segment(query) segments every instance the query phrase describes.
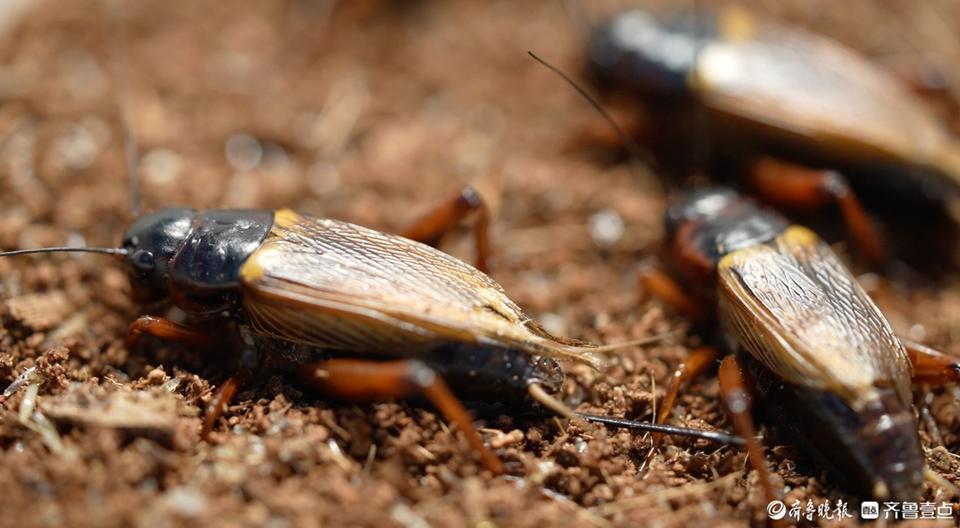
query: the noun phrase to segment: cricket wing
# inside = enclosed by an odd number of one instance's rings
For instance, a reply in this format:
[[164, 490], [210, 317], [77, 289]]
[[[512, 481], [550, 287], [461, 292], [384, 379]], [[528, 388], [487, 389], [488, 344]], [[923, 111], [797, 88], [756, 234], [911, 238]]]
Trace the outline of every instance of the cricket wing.
[[856, 408], [880, 386], [894, 387], [905, 402], [910, 402], [911, 367], [905, 350], [882, 313], [826, 244], [809, 230], [795, 226], [787, 229], [771, 246], [758, 246], [734, 252], [723, 258], [719, 264], [720, 296], [725, 323], [742, 346], [769, 369], [789, 382], [806, 387], [835, 392]]
[[439, 342], [452, 341], [487, 343], [517, 348], [538, 354], [570, 357], [587, 362], [595, 362], [588, 345], [568, 342], [551, 336], [521, 310], [491, 278], [467, 264], [427, 245], [337, 220], [315, 218], [284, 210], [278, 211], [271, 234], [244, 265], [241, 274], [245, 303], [257, 332], [321, 348], [409, 355]]
[[936, 168], [954, 188], [960, 185], [960, 157], [956, 153], [956, 144], [919, 100], [878, 68], [829, 39], [793, 28], [752, 24], [753, 33], [747, 30], [709, 45], [701, 53], [693, 76], [695, 85], [707, 107], [743, 122], [752, 121], [755, 125], [768, 128], [772, 135], [785, 135], [831, 152], [840, 148], [846, 157], [857, 156], [864, 162], [888, 161]]

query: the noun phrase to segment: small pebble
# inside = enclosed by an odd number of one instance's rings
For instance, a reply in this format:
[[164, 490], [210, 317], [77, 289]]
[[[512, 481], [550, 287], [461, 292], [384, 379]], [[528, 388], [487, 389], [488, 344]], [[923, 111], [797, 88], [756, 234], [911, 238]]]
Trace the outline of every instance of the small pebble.
[[257, 167], [263, 159], [264, 151], [260, 142], [251, 136], [246, 134], [236, 134], [228, 139], [225, 146], [225, 155], [228, 163], [238, 171], [248, 171]]
[[517, 444], [523, 441], [524, 437], [524, 433], [519, 430], [515, 429], [507, 433], [502, 433], [498, 435], [490, 441], [490, 446], [495, 449], [497, 449]]
[[185, 517], [194, 517], [199, 515], [207, 508], [207, 502], [203, 494], [198, 490], [191, 487], [181, 486], [172, 489], [166, 493], [163, 500], [172, 513]]
[[158, 367], [150, 371], [147, 376], [147, 381], [152, 385], [157, 385], [161, 384], [165, 381], [166, 377], [166, 373], [163, 369]]
[[177, 180], [181, 174], [183, 163], [181, 156], [172, 150], [164, 148], [152, 149], [144, 155], [141, 164], [141, 170], [145, 181], [155, 185], [163, 185], [171, 183]]
[[595, 244], [601, 248], [608, 248], [613, 246], [620, 241], [624, 234], [625, 230], [625, 225], [621, 217], [615, 210], [607, 208], [595, 213], [588, 221], [588, 226], [590, 234]]

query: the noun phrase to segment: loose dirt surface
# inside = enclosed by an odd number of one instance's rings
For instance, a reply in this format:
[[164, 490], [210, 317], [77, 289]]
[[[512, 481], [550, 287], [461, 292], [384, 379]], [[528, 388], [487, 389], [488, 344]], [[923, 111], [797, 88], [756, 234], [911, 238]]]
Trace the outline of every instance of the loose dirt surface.
[[[289, 207], [393, 232], [470, 182], [493, 203], [497, 278], [516, 301], [555, 333], [610, 343], [677, 330], [679, 334], [656, 346], [623, 349], [601, 373], [570, 364], [563, 397], [581, 410], [649, 420], [673, 369], [695, 342], [683, 320], [637, 294], [632, 278], [637, 263], [657, 253], [663, 196], [643, 167], [605, 166], [564, 146], [592, 112], [569, 88], [526, 56], [528, 48], [576, 74], [585, 25], [617, 5], [565, 8], [564, 2], [377, 2], [269, 1], [125, 2], [76, 0], [40, 4], [0, 39], [0, 248], [66, 244], [115, 245], [130, 221], [130, 196], [119, 115], [126, 107], [140, 151], [144, 207]], [[483, 434], [509, 468], [509, 476], [493, 478], [482, 470], [466, 443], [428, 408], [408, 401], [360, 406], [321, 399], [289, 380], [266, 372], [243, 389], [209, 441], [199, 440], [200, 417], [215, 387], [234, 371], [230, 350], [191, 349], [151, 341], [133, 352], [122, 345], [127, 324], [141, 311], [130, 302], [125, 272], [107, 257], [55, 255], [0, 260], [0, 386], [20, 381], [0, 402], [0, 525], [13, 526], [493, 526], [596, 525], [739, 526], [764, 519], [765, 502], [741, 450], [675, 437], [652, 451], [650, 438], [631, 432], [584, 428], [547, 416], [488, 412], [480, 422]], [[951, 72], [960, 68], [959, 8], [944, 3], [796, 2], [757, 4], [758, 11], [835, 37], [894, 69], [923, 55]], [[960, 354], [960, 284], [949, 276], [935, 287], [891, 284], [880, 300], [898, 331]], [[922, 438], [933, 470], [959, 483], [960, 411], [952, 390], [918, 390]], [[790, 445], [767, 438], [769, 460], [788, 489], [788, 502], [853, 501]], [[731, 429], [718, 404], [716, 379], [709, 375], [692, 384], [680, 397], [672, 422], [693, 427]], [[472, 259], [466, 228], [442, 247], [460, 257]], [[924, 499], [956, 502], [957, 498], [931, 485]], [[949, 107], [930, 100], [948, 119]]]

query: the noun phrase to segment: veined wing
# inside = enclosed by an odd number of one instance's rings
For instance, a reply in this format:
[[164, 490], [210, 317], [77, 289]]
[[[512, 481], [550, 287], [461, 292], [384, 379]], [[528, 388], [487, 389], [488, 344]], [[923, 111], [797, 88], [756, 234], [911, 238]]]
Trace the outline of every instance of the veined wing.
[[271, 234], [244, 265], [241, 274], [245, 302], [255, 328], [262, 333], [323, 348], [389, 353], [412, 353], [430, 343], [448, 340], [489, 343], [523, 349], [532, 353], [568, 357], [592, 363], [596, 359], [589, 353], [590, 345], [566, 341], [549, 335], [506, 296], [501, 286], [485, 274], [455, 258], [426, 245], [337, 220], [313, 218], [285, 210], [277, 212]]
[[748, 119], [790, 135], [801, 136], [826, 148], [844, 148], [848, 155], [858, 155], [869, 161], [884, 160], [938, 168], [955, 185], [960, 185], [960, 157], [956, 152], [956, 144], [921, 103], [901, 86], [873, 65], [827, 38], [792, 28], [743, 23], [735, 34], [710, 44], [701, 52], [692, 80], [706, 105], [731, 116]]
[[905, 350], [881, 312], [832, 251], [813, 233], [805, 228], [794, 226], [789, 228], [769, 246], [758, 246], [734, 252], [723, 258], [719, 264], [720, 300], [726, 324], [747, 351], [768, 368], [791, 383], [811, 388], [836, 392], [855, 409], [880, 386], [893, 386], [905, 402], [910, 402], [911, 366]]

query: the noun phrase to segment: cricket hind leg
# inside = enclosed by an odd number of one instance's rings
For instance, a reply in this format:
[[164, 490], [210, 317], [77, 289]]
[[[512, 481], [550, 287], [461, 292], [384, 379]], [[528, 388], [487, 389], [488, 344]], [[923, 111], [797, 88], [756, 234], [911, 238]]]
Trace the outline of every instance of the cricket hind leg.
[[886, 239], [864, 208], [847, 181], [839, 172], [807, 168], [772, 158], [761, 158], [753, 163], [746, 171], [746, 178], [751, 187], [761, 196], [775, 206], [796, 210], [813, 211], [831, 204], [837, 205], [852, 239], [863, 256], [874, 266], [887, 263], [888, 255]]
[[299, 378], [305, 383], [318, 391], [349, 400], [366, 401], [421, 395], [430, 401], [448, 421], [456, 425], [465, 436], [473, 449], [477, 451], [485, 468], [495, 474], [504, 473], [503, 464], [483, 442], [481, 437], [473, 425], [471, 416], [443, 380], [432, 368], [417, 360], [382, 361], [351, 359], [331, 359], [305, 364], [298, 369]]
[[402, 236], [433, 246], [438, 246], [443, 237], [470, 214], [475, 214], [474, 229], [476, 260], [476, 266], [480, 271], [489, 272], [491, 252], [489, 236], [490, 213], [488, 205], [479, 193], [472, 186], [466, 185], [456, 193], [399, 233]]

